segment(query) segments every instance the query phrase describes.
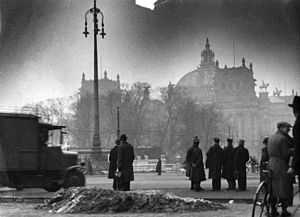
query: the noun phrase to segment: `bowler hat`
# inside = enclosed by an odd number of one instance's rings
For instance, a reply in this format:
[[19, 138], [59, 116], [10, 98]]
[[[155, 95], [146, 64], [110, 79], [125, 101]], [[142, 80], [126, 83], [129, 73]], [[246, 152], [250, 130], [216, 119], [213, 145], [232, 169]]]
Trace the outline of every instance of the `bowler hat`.
[[120, 141], [127, 141], [127, 137], [126, 134], [122, 134], [120, 137]]
[[227, 138], [227, 142], [233, 142], [233, 139], [231, 138]]
[[289, 107], [297, 108], [300, 109], [300, 96], [294, 96], [294, 98], [292, 104], [288, 104]]
[[198, 137], [199, 136], [195, 136], [193, 140], [194, 143], [200, 143], [200, 141]]
[[245, 142], [245, 140], [244, 139], [240, 139], [239, 142], [240, 144], [244, 144]]

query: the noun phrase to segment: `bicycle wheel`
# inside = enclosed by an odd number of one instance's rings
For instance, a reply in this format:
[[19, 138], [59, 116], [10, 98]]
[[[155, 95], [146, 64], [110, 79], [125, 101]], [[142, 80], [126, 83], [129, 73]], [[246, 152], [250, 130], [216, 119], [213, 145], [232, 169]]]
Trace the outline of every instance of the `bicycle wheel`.
[[300, 178], [296, 179], [296, 182], [294, 186], [294, 190], [293, 205], [295, 206], [299, 206], [300, 204], [300, 186], [299, 179]]
[[297, 190], [298, 191], [294, 192], [293, 203], [294, 206], [300, 206], [300, 192]]
[[269, 205], [268, 201], [269, 195], [267, 185], [265, 182], [262, 182], [258, 187], [255, 194], [253, 202], [252, 215], [252, 217], [256, 217], [269, 216]]

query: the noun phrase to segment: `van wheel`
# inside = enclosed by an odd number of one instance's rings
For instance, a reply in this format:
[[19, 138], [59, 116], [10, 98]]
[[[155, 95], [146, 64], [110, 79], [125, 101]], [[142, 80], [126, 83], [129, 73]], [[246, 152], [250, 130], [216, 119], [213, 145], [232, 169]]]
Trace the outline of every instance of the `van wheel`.
[[47, 183], [44, 187], [45, 190], [49, 192], [54, 192], [58, 191], [61, 187], [58, 183], [54, 182], [51, 182]]
[[85, 184], [85, 178], [84, 174], [81, 171], [75, 170], [68, 172], [65, 178], [64, 183], [64, 187], [66, 188], [73, 187], [77, 187], [84, 186]]

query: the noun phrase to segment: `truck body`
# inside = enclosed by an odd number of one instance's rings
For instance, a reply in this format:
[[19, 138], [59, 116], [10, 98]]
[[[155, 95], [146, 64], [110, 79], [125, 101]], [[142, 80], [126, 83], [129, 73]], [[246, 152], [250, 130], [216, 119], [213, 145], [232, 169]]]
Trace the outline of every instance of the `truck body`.
[[31, 114], [0, 113], [0, 183], [2, 185], [19, 189], [36, 187], [45, 189], [49, 191], [55, 191], [62, 187], [81, 186], [85, 185], [85, 178], [77, 161], [77, 154], [71, 153], [64, 153], [60, 146], [48, 146], [49, 134], [57, 130], [62, 133], [63, 126], [58, 126], [40, 122], [39, 117]]

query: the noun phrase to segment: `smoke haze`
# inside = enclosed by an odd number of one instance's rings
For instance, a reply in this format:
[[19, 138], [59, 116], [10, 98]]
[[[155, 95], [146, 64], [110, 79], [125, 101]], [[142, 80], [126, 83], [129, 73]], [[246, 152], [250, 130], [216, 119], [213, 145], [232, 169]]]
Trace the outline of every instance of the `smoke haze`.
[[[236, 65], [241, 65], [241, 58], [245, 56], [247, 63], [253, 62], [255, 76], [259, 81], [264, 80], [271, 83], [272, 88], [277, 87], [285, 91], [296, 89], [300, 92], [300, 67], [299, 63], [300, 53], [299, 14], [297, 10], [299, 4], [297, 0], [285, 1], [273, 0], [269, 1], [251, 0], [236, 1], [232, 0], [200, 0], [186, 0], [181, 4], [159, 9], [153, 11], [133, 4], [134, 0], [99, 0], [98, 4], [105, 14], [105, 29], [108, 35], [104, 40], [99, 40], [100, 64], [98, 69], [107, 69], [109, 77], [115, 79], [117, 74], [120, 74], [122, 82], [129, 83], [139, 80], [150, 82], [154, 87], [167, 85], [169, 81], [176, 82], [186, 73], [195, 68], [200, 62], [200, 56], [206, 37], [210, 39], [211, 45], [221, 66], [233, 66], [233, 41], [235, 45]], [[93, 50], [92, 36], [87, 39], [82, 35], [85, 11], [92, 6], [92, 1], [72, 0], [0, 0], [1, 16], [0, 56], [1, 88], [1, 104], [19, 105], [29, 102], [49, 98], [74, 94], [80, 86], [81, 73], [85, 72], [88, 78], [93, 78]], [[88, 31], [92, 32], [92, 24], [90, 19]]]

